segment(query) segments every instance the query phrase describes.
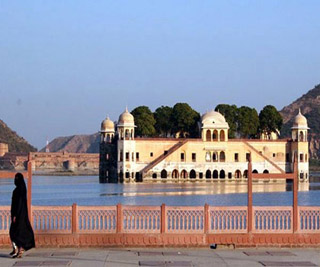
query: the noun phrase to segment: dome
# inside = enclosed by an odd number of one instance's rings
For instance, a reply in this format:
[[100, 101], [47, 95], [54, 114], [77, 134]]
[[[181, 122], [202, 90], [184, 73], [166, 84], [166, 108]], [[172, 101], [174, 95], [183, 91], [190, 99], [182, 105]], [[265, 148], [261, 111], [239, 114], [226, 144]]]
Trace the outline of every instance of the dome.
[[216, 111], [212, 110], [211, 110], [202, 115], [201, 119], [202, 127], [205, 128], [209, 128], [207, 127], [214, 128], [229, 128], [229, 126], [225, 119], [225, 117], [220, 113]]
[[128, 112], [128, 111], [127, 107], [126, 110], [119, 116], [118, 125], [121, 125], [119, 126], [126, 124], [126, 125], [130, 125], [134, 126], [134, 118], [132, 114]]
[[291, 128], [300, 128], [298, 129], [304, 128], [308, 129], [308, 126], [306, 117], [302, 115], [300, 110], [299, 108], [299, 112], [298, 115], [294, 118], [293, 127]]
[[113, 120], [112, 122], [108, 116], [106, 119], [102, 121], [101, 126], [101, 132], [110, 131], [114, 131], [114, 125]]

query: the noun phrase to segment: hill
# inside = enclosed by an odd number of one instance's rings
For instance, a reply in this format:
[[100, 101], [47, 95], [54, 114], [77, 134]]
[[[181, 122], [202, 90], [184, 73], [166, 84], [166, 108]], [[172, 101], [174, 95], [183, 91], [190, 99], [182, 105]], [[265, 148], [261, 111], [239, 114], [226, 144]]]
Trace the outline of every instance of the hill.
[[[90, 135], [76, 135], [64, 137], [60, 137], [56, 138], [49, 143], [49, 151], [52, 152], [61, 152], [63, 151], [71, 153], [99, 153], [99, 147], [100, 135], [97, 133]], [[45, 151], [44, 147], [41, 151]]]
[[9, 152], [32, 152], [37, 151], [37, 149], [28, 143], [24, 138], [20, 137], [17, 133], [12, 130], [1, 120], [0, 121], [0, 142], [7, 143], [9, 148]]
[[319, 84], [302, 96], [289, 105], [284, 107], [280, 112], [283, 117], [283, 126], [281, 132], [282, 137], [290, 137], [291, 133], [291, 129], [294, 117], [298, 114], [299, 108], [301, 109], [301, 113], [307, 118], [309, 128], [310, 154], [311, 158], [320, 159], [320, 84]]

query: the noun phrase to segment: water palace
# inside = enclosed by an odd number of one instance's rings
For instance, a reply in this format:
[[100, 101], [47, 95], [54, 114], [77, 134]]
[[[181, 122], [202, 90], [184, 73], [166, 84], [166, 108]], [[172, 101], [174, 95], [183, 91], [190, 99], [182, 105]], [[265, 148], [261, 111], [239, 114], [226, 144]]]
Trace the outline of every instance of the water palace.
[[200, 124], [201, 128], [201, 138], [135, 138], [135, 128], [134, 117], [126, 109], [120, 116], [116, 123], [107, 118], [101, 122], [101, 131], [99, 173], [99, 179], [101, 183], [169, 182], [189, 182], [194, 181], [198, 182], [221, 181], [239, 181], [247, 179], [248, 157], [252, 159], [253, 172], [262, 173], [275, 173], [292, 172], [294, 156], [297, 155], [298, 163], [299, 182], [308, 182], [309, 176], [308, 152], [309, 146], [307, 138], [308, 128], [307, 120], [300, 112], [294, 119], [291, 139], [278, 139], [274, 134], [272, 138], [250, 139], [228, 139], [229, 126], [222, 114], [215, 111], [210, 111], [202, 115]]

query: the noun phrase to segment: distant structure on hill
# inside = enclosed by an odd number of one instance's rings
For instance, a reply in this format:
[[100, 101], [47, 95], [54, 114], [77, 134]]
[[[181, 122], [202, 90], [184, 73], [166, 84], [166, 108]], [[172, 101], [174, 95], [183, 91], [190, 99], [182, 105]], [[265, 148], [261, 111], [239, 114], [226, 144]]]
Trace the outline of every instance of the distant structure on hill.
[[228, 139], [229, 126], [223, 115], [215, 111], [210, 111], [202, 115], [200, 124], [201, 130], [201, 138], [195, 139], [155, 138], [135, 138], [135, 128], [134, 117], [126, 109], [120, 116], [116, 124], [107, 118], [101, 122], [101, 132], [99, 174], [100, 183], [125, 183], [148, 182], [224, 181], [228, 180], [232, 181], [245, 180], [248, 174], [248, 160], [251, 155], [253, 172], [262, 173], [281, 173], [293, 171], [293, 161], [296, 154], [298, 158], [298, 169], [300, 182], [308, 182], [309, 178], [308, 149], [308, 143], [307, 139], [308, 129], [307, 119], [300, 112], [295, 118], [291, 129], [292, 139], [277, 139], [276, 135], [269, 140], [265, 138], [257, 139]]
[[8, 151], [8, 144], [4, 143], [0, 143], [0, 157], [3, 157], [7, 152], [8, 154], [9, 149]]

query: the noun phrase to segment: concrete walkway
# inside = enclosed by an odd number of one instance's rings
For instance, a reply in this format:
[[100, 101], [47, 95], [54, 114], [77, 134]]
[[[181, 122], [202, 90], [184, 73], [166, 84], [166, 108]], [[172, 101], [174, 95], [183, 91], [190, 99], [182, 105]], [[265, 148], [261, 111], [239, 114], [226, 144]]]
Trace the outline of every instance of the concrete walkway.
[[25, 253], [23, 259], [13, 259], [8, 256], [10, 249], [0, 249], [0, 267], [23, 266], [91, 266], [95, 267], [110, 266], [124, 267], [137, 266], [216, 266], [220, 267], [229, 266], [242, 266], [246, 267], [257, 266], [320, 266], [320, 248], [314, 249], [286, 249], [264, 248], [254, 249], [250, 248], [246, 249], [216, 249], [194, 248], [190, 249], [178, 248], [91, 248], [84, 249], [70, 248], [64, 248], [44, 249], [33, 249]]

